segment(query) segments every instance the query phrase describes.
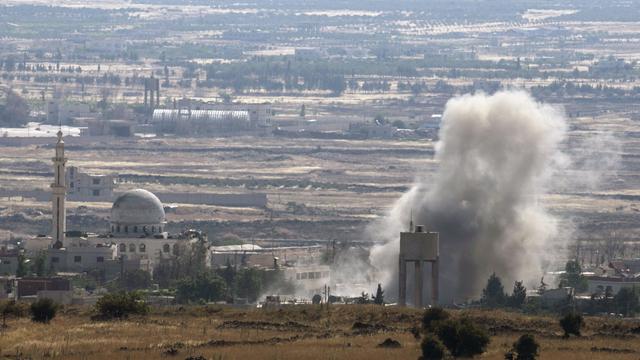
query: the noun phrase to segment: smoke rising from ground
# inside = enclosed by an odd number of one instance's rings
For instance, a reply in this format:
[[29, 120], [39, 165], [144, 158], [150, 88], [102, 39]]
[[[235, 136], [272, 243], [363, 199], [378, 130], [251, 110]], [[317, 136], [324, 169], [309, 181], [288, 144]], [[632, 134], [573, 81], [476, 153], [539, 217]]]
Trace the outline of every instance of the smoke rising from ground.
[[460, 96], [449, 101], [444, 111], [435, 158], [440, 164], [433, 178], [419, 177], [413, 187], [397, 201], [387, 217], [369, 229], [372, 237], [387, 241], [385, 245], [373, 248], [370, 255], [371, 264], [386, 272], [382, 280], [390, 295], [397, 292], [397, 259], [400, 231], [407, 231], [411, 212], [415, 224], [425, 224], [428, 230], [440, 232], [441, 302], [459, 301], [479, 294], [489, 275], [494, 272], [502, 276], [507, 291], [514, 280], [536, 281], [540, 279], [543, 263], [549, 256], [550, 243], [559, 241], [557, 219], [548, 213], [539, 201], [550, 176], [557, 167], [567, 165], [567, 160], [558, 149], [566, 134], [566, 124], [562, 113], [550, 106], [538, 103], [523, 91], [504, 91], [491, 96], [480, 94]]

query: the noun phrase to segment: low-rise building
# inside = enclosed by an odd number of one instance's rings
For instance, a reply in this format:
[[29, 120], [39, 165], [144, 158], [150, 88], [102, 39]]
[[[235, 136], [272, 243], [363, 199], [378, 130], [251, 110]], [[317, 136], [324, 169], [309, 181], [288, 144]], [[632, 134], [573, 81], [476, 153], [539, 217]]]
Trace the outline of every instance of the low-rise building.
[[93, 174], [80, 171], [77, 167], [71, 166], [65, 174], [65, 180], [68, 191], [69, 199], [75, 201], [112, 201], [114, 194], [114, 188], [116, 187], [115, 176], [110, 174]]

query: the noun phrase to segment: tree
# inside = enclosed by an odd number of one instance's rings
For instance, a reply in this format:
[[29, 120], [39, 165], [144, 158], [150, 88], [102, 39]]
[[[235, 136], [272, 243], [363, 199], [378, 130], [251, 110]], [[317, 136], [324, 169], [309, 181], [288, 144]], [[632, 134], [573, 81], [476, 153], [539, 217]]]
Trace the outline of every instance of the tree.
[[57, 311], [57, 306], [52, 299], [47, 298], [43, 298], [36, 301], [31, 305], [30, 309], [32, 321], [37, 322], [45, 323], [49, 323], [55, 316]]
[[526, 299], [526, 289], [523, 285], [523, 281], [515, 281], [513, 291], [511, 295], [508, 300], [510, 306], [516, 308], [521, 308], [524, 303]]
[[503, 286], [499, 277], [494, 273], [489, 277], [486, 287], [483, 291], [481, 302], [484, 306], [492, 308], [498, 307], [504, 305], [506, 297]]
[[511, 352], [507, 353], [505, 358], [510, 359], [514, 359], [514, 353], [516, 360], [535, 360], [538, 356], [539, 345], [535, 339], [533, 335], [528, 334], [524, 334], [514, 343]]
[[581, 328], [584, 323], [583, 317], [581, 315], [574, 312], [571, 312], [566, 314], [563, 318], [561, 318], [559, 322], [564, 332], [564, 337], [567, 338], [572, 334], [578, 336], [582, 335], [580, 334]]
[[356, 301], [357, 301], [358, 304], [368, 304], [369, 302], [369, 294], [362, 292], [360, 296], [361, 297], [358, 297]]
[[305, 118], [306, 114], [306, 108], [305, 104], [302, 104], [299, 115], [300, 115], [301, 118]]
[[381, 287], [381, 284], [378, 284], [378, 285], [375, 296], [373, 300], [374, 304], [381, 305], [385, 304], [384, 303], [384, 292]]
[[638, 295], [635, 289], [623, 287], [618, 292], [614, 297], [613, 300], [616, 306], [617, 312], [627, 316], [633, 315], [638, 309], [639, 303]]
[[437, 328], [437, 327], [441, 322], [449, 319], [449, 313], [443, 309], [439, 307], [433, 307], [425, 310], [422, 321], [422, 326], [425, 331], [430, 332], [434, 332]]
[[33, 270], [36, 276], [41, 277], [46, 275], [47, 274], [46, 263], [46, 252], [42, 251], [40, 252], [39, 252], [34, 261]]
[[119, 279], [120, 286], [129, 291], [149, 288], [151, 285], [151, 277], [149, 272], [139, 269], [129, 270], [123, 274], [123, 278]]
[[426, 336], [421, 343], [422, 356], [422, 360], [439, 360], [444, 358], [445, 349], [442, 343], [438, 339], [431, 336]]
[[394, 120], [392, 124], [393, 126], [399, 129], [406, 129], [407, 127], [407, 125], [401, 120]]
[[223, 300], [225, 296], [227, 288], [223, 279], [214, 273], [208, 272], [201, 272], [195, 276], [186, 278], [179, 281], [176, 288], [176, 300], [181, 303], [196, 302], [202, 301], [206, 302]]
[[445, 321], [439, 325], [436, 331], [438, 337], [454, 357], [472, 357], [481, 354], [486, 351], [486, 348], [490, 341], [489, 337], [484, 330], [476, 326], [468, 319], [463, 319], [459, 321], [451, 320]]
[[7, 317], [12, 316], [19, 317], [25, 315], [26, 309], [14, 300], [5, 300], [0, 303], [0, 312], [2, 316], [2, 327], [5, 328], [7, 327], [6, 323]]
[[95, 310], [97, 314], [96, 318], [104, 320], [128, 318], [131, 315], [146, 315], [149, 310], [148, 305], [142, 300], [142, 296], [136, 292], [126, 292], [122, 291], [120, 292], [107, 294], [98, 300], [95, 306]]
[[238, 296], [247, 298], [249, 302], [253, 303], [256, 302], [261, 293], [263, 285], [262, 278], [258, 270], [253, 268], [248, 268], [240, 271], [239, 270], [236, 283], [237, 287], [237, 292]]
[[588, 285], [586, 280], [582, 274], [582, 270], [580, 264], [575, 260], [571, 260], [566, 263], [565, 268], [565, 273], [561, 275], [560, 280], [559, 287], [572, 287], [578, 292], [583, 292], [588, 289]]
[[13, 91], [9, 90], [5, 93], [4, 103], [0, 102], [0, 126], [7, 126], [12, 127], [25, 125], [29, 119], [29, 107], [26, 101], [19, 95]]
[[17, 265], [16, 273], [16, 277], [23, 277], [27, 275], [28, 274], [28, 270], [26, 258], [23, 254], [19, 254], [17, 260], [18, 264]]

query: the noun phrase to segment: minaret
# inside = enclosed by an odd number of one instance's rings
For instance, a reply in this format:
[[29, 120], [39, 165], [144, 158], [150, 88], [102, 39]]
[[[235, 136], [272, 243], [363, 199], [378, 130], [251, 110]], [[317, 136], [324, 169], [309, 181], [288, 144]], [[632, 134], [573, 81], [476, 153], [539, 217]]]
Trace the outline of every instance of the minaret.
[[62, 138], [63, 134], [61, 130], [57, 134], [58, 139], [56, 145], [55, 156], [52, 160], [54, 165], [54, 181], [51, 185], [52, 193], [52, 228], [53, 248], [62, 248], [64, 245], [66, 225], [66, 213], [65, 209], [66, 189], [65, 181], [66, 167], [66, 163], [67, 159], [64, 156], [64, 142]]

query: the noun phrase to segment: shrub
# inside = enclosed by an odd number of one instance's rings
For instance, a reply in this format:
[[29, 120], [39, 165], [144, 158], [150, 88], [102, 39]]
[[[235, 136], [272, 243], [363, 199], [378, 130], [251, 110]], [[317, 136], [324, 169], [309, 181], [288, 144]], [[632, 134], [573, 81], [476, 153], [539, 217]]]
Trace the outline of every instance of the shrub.
[[438, 327], [436, 331], [439, 338], [454, 357], [472, 357], [481, 354], [485, 351], [490, 339], [484, 330], [476, 326], [466, 318], [460, 321], [448, 320], [441, 323]]
[[55, 317], [57, 310], [57, 306], [52, 299], [46, 298], [42, 298], [32, 303], [30, 308], [31, 316], [32, 321], [36, 322], [47, 323]]
[[527, 334], [523, 334], [513, 345], [513, 351], [517, 355], [516, 360], [535, 360], [538, 356], [539, 345], [536, 341], [533, 335]]
[[98, 318], [107, 320], [112, 319], [119, 319], [126, 318], [131, 315], [143, 315], [147, 314], [149, 309], [147, 304], [142, 300], [140, 294], [133, 292], [120, 292], [108, 294], [99, 299], [95, 307]]
[[448, 319], [449, 319], [449, 313], [443, 309], [439, 307], [434, 307], [426, 310], [423, 316], [422, 322], [423, 328], [426, 331], [434, 332], [436, 328], [439, 323]]
[[580, 330], [584, 322], [583, 317], [579, 314], [572, 312], [570, 312], [560, 319], [560, 325], [564, 332], [564, 337], [568, 337], [572, 334], [577, 335], [575, 336], [580, 336]]
[[422, 360], [439, 360], [444, 358], [444, 353], [445, 349], [441, 342], [436, 338], [428, 336], [424, 338], [421, 344], [422, 356]]
[[0, 313], [2, 317], [2, 327], [6, 327], [6, 321], [8, 317], [20, 317], [24, 316], [29, 313], [29, 307], [24, 303], [19, 303], [14, 300], [5, 300], [0, 302]]
[[218, 301], [224, 299], [227, 289], [225, 281], [219, 276], [215, 274], [207, 272], [197, 273], [194, 277], [188, 277], [184, 278], [177, 283], [176, 292], [176, 300], [181, 303]]

